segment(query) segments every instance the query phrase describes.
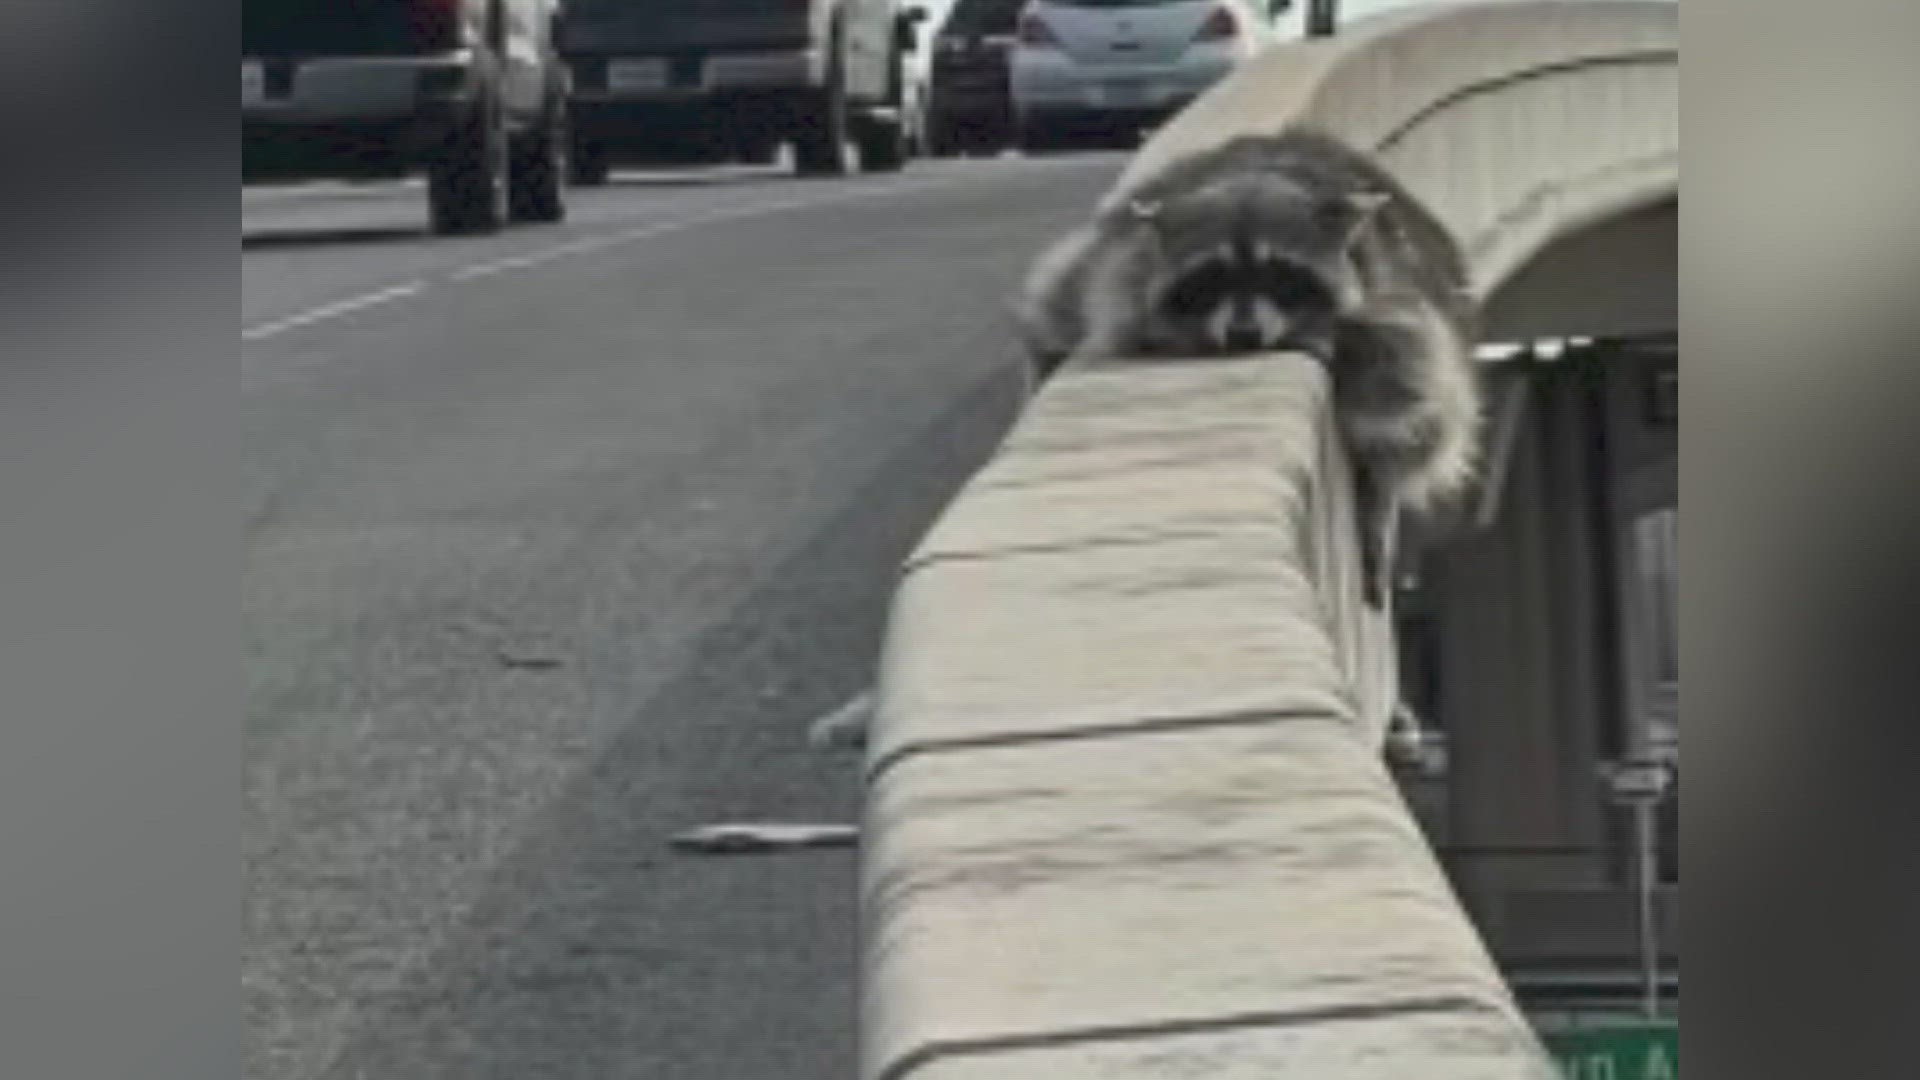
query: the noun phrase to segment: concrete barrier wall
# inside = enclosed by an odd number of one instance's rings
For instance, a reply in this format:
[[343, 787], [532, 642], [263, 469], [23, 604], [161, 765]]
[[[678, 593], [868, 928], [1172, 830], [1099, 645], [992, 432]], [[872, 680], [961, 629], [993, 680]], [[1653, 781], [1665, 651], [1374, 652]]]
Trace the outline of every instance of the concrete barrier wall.
[[[1359, 602], [1348, 471], [1330, 424], [1324, 370], [1303, 356], [1068, 365], [1053, 378], [905, 568], [888, 633], [869, 768], [863, 878], [863, 1076], [868, 1080], [1006, 1078], [1276, 1078], [1536, 1080], [1553, 1076], [1378, 758], [1394, 675], [1388, 625]], [[1307, 119], [1377, 151], [1460, 237], [1486, 297], [1557, 240], [1606, 217], [1675, 197], [1678, 39], [1669, 4], [1545, 1], [1406, 13], [1259, 58], [1167, 127], [1137, 156], [1111, 197], [1179, 155], [1240, 133]]]
[[1079, 1077], [1545, 1077], [1545, 1066], [1379, 761], [1377, 735], [1361, 722], [1357, 673], [1339, 644], [1360, 618], [1345, 466], [1329, 426], [1324, 369], [1304, 357], [1279, 355], [1241, 360], [1068, 366], [1036, 398], [996, 459], [972, 482], [905, 570], [886, 651], [866, 817], [864, 1076], [871, 1078]]

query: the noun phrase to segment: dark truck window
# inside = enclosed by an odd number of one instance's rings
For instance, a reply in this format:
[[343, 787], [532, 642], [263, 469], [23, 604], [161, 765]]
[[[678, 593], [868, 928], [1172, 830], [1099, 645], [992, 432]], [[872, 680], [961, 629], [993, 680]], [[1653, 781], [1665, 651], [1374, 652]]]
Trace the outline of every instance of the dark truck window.
[[634, 50], [686, 50], [790, 48], [804, 46], [809, 34], [809, 9], [806, 0], [566, 0], [562, 7], [559, 38], [562, 51], [577, 55]]
[[1019, 13], [1027, 0], [957, 0], [948, 17], [942, 31], [945, 35], [967, 37], [990, 35], [1012, 35], [1015, 31]]
[[707, 19], [742, 13], [750, 15], [799, 9], [804, 13], [805, 0], [566, 0], [562, 8], [564, 17], [591, 21], [611, 19], [636, 19], [652, 21], [677, 17], [696, 19]]
[[254, 56], [403, 55], [442, 51], [457, 47], [461, 0], [243, 0], [241, 54]]

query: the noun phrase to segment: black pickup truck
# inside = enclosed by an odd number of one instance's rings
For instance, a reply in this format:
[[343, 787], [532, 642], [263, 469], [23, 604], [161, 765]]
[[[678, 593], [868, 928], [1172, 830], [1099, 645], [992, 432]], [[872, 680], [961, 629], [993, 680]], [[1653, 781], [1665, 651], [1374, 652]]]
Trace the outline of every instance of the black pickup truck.
[[571, 173], [576, 184], [601, 183], [617, 160], [712, 160], [771, 161], [782, 143], [791, 143], [796, 171], [804, 175], [836, 175], [847, 171], [845, 148], [851, 142], [863, 172], [901, 169], [908, 155], [902, 121], [903, 57], [923, 11], [903, 12], [896, 0], [566, 0], [558, 28], [559, 49], [573, 74]]

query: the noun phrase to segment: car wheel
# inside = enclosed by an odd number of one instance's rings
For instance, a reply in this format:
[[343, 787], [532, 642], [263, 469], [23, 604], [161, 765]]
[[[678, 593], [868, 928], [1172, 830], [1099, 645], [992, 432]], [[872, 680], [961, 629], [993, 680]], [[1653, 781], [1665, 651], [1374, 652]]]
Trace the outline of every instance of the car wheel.
[[566, 213], [563, 188], [566, 173], [567, 141], [564, 120], [556, 109], [538, 128], [515, 142], [512, 153], [509, 193], [509, 210], [513, 221], [552, 223], [564, 220]]
[[900, 171], [910, 158], [908, 108], [903, 51], [896, 40], [891, 51], [886, 98], [882, 107], [865, 111], [856, 133], [856, 144], [861, 171], [868, 173], [888, 173]]
[[731, 156], [740, 164], [758, 166], [773, 165], [779, 160], [780, 144], [776, 139], [744, 141], [735, 148]]
[[507, 143], [497, 112], [489, 105], [444, 143], [428, 168], [428, 193], [433, 232], [443, 235], [468, 235], [492, 233], [500, 229], [507, 217]]
[[914, 103], [903, 108], [903, 123], [902, 128], [906, 154], [910, 158], [923, 157], [927, 155], [927, 118], [924, 108], [917, 97]]
[[969, 134], [968, 152], [974, 156], [987, 157], [997, 157], [1012, 141], [1008, 127], [1004, 122], [982, 118]]
[[794, 140], [795, 171], [801, 176], [839, 176], [847, 173], [846, 148], [849, 131], [849, 123], [840, 33], [836, 30], [832, 40], [832, 50], [826, 86], [816, 93], [810, 105], [801, 111]]
[[1118, 150], [1136, 150], [1142, 141], [1142, 127], [1131, 123], [1117, 123], [1109, 129], [1103, 132], [1097, 144], [1100, 148]]
[[572, 185], [584, 187], [596, 187], [606, 184], [610, 175], [610, 160], [605, 151], [597, 147], [576, 142], [572, 147], [567, 160], [568, 179]]
[[932, 157], [949, 157], [955, 155], [960, 149], [956, 135], [956, 128], [952, 121], [937, 112], [929, 111], [925, 117], [923, 138], [925, 155]]
[[1029, 118], [1022, 118], [1017, 125], [1016, 144], [1023, 154], [1041, 154], [1055, 152], [1068, 146], [1070, 141], [1060, 129]]
[[856, 144], [861, 171], [868, 173], [885, 173], [901, 171], [908, 158], [907, 140], [900, 120], [896, 117], [868, 116], [858, 126]]

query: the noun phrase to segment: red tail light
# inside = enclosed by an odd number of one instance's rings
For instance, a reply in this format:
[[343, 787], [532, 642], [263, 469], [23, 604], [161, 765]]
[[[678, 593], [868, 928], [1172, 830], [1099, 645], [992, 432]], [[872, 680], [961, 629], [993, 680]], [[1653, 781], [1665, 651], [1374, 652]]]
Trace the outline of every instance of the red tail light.
[[1235, 39], [1239, 34], [1240, 28], [1237, 21], [1227, 8], [1216, 8], [1201, 26], [1193, 39], [1198, 42], [1206, 42]]
[[1031, 48], [1060, 49], [1063, 45], [1053, 30], [1040, 16], [1033, 12], [1026, 12], [1020, 17], [1017, 36], [1020, 45]]

